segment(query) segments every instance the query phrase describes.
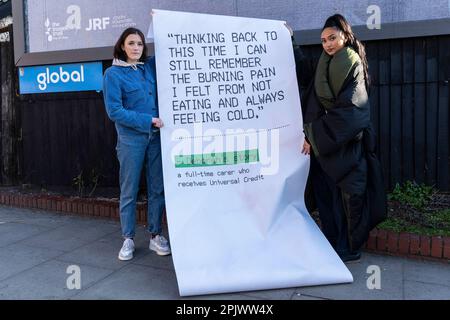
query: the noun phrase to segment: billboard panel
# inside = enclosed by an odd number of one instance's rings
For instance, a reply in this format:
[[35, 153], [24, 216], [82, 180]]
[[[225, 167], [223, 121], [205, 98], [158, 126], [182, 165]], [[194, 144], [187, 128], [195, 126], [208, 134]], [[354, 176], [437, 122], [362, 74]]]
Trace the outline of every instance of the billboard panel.
[[372, 21], [374, 16], [379, 13], [381, 28], [385, 24], [450, 18], [450, 0], [435, 0], [426, 2], [419, 0], [347, 0], [319, 1], [309, 0], [303, 1], [287, 0], [239, 0], [230, 2], [199, 0], [195, 1], [163, 0], [132, 0], [124, 1], [98, 0], [94, 2], [89, 0], [28, 0], [25, 8], [28, 24], [27, 33], [29, 37], [28, 52], [36, 52], [112, 46], [120, 34], [126, 27], [131, 26], [137, 27], [146, 32], [149, 27], [149, 17], [152, 9], [162, 9], [236, 16], [286, 20], [297, 31], [320, 29], [328, 16], [338, 12], [343, 14], [353, 26], [364, 26]]
[[95, 1], [83, 0], [33, 0], [21, 1], [13, 1], [15, 51], [17, 65], [36, 65], [50, 63], [62, 63], [111, 59], [112, 55], [111, 48], [122, 31], [129, 26], [137, 27], [146, 34], [150, 25], [150, 13], [152, 9], [159, 9], [233, 16], [285, 20], [295, 31], [297, 42], [301, 44], [320, 44], [320, 31], [326, 18], [337, 12], [346, 16], [360, 40], [389, 39], [446, 34], [450, 33], [450, 0], [433, 0], [424, 2], [420, 0], [301, 0], [238, 0], [232, 1], [210, 0], [99, 0]]

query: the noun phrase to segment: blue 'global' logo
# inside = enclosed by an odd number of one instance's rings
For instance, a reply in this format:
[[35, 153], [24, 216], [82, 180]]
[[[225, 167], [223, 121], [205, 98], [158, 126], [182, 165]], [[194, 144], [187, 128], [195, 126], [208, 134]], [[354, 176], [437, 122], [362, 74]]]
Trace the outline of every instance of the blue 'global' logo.
[[85, 63], [47, 66], [25, 67], [19, 68], [20, 94], [58, 92], [79, 91], [85, 91], [94, 90], [98, 91], [102, 90], [102, 81], [103, 75], [101, 62], [96, 62], [92, 63]]
[[46, 71], [38, 74], [37, 79], [39, 89], [43, 91], [47, 89], [47, 85], [53, 83], [51, 84], [56, 84], [60, 82], [64, 83], [68, 83], [69, 81], [76, 82], [80, 83], [85, 81], [84, 78], [84, 66], [80, 64], [80, 70], [75, 70], [69, 73], [68, 71], [63, 71], [63, 67], [59, 67], [59, 72], [54, 71], [50, 73], [50, 68], [46, 68]]

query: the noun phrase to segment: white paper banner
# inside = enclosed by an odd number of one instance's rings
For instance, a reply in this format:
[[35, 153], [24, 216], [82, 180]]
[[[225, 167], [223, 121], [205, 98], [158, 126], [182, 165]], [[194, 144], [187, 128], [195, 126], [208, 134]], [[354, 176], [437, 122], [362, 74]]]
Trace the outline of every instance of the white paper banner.
[[160, 118], [165, 122], [161, 138], [168, 223], [174, 263], [181, 296], [353, 282], [352, 275], [338, 257], [306, 210], [303, 197], [309, 166], [309, 157], [301, 155], [300, 148], [303, 141], [301, 112], [292, 46], [289, 32], [282, 21], [153, 10], [153, 30], [155, 41]]

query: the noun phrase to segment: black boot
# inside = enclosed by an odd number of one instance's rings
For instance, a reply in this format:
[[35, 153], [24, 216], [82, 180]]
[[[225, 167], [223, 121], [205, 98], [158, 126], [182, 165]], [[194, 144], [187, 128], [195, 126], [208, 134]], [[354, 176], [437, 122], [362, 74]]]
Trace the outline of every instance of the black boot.
[[359, 262], [361, 257], [361, 253], [360, 251], [356, 251], [354, 252], [342, 254], [339, 254], [339, 256], [343, 262]]

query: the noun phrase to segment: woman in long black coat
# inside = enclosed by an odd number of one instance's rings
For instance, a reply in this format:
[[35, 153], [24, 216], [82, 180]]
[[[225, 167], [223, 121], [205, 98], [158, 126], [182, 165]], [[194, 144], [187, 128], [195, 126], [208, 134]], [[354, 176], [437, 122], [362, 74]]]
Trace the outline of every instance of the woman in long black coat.
[[356, 260], [360, 258], [360, 249], [366, 240], [371, 229], [386, 217], [386, 197], [380, 164], [376, 156], [376, 138], [370, 122], [370, 107], [368, 95], [369, 77], [364, 47], [355, 37], [350, 26], [343, 16], [337, 14], [328, 18], [323, 28], [321, 36], [323, 52], [316, 68], [314, 80], [302, 98], [304, 129], [306, 137], [302, 152], [311, 155], [311, 164], [309, 180], [315, 202], [319, 211], [323, 232], [343, 261]]

